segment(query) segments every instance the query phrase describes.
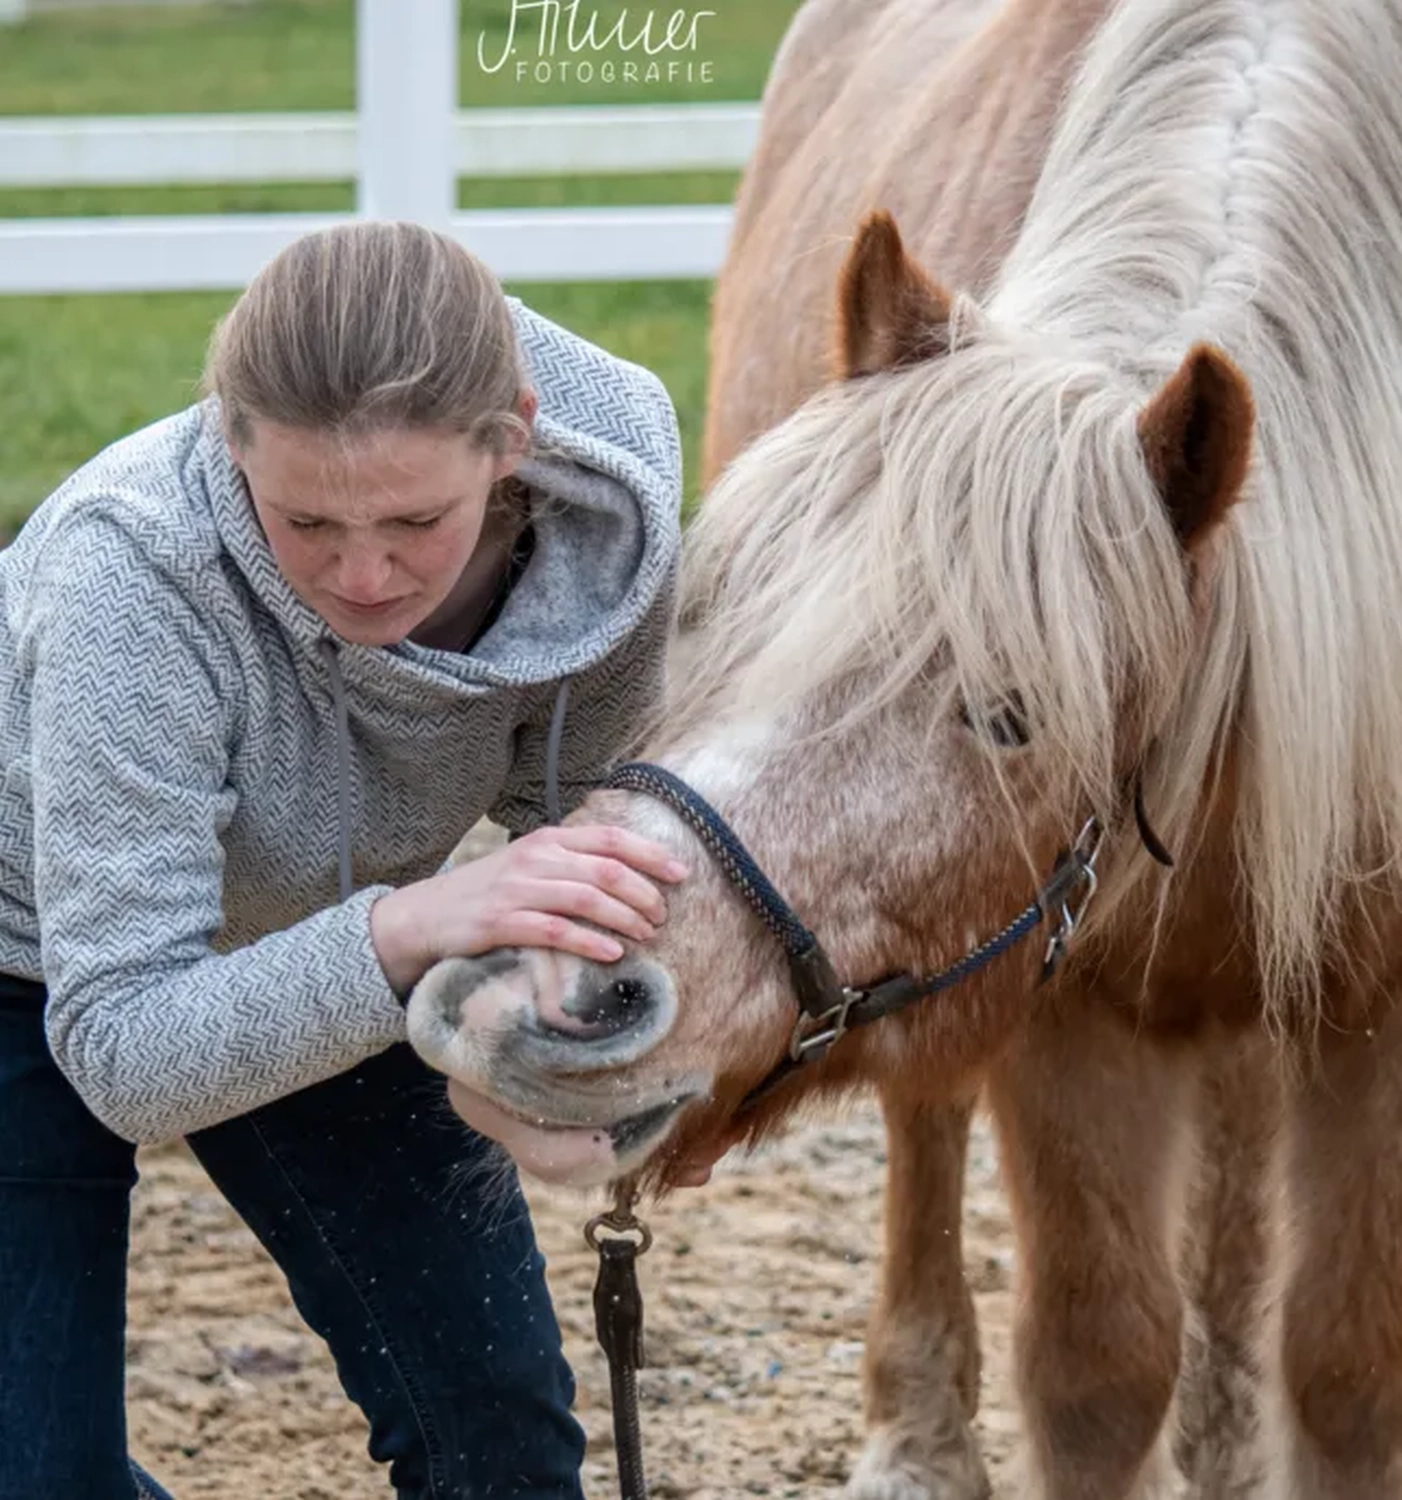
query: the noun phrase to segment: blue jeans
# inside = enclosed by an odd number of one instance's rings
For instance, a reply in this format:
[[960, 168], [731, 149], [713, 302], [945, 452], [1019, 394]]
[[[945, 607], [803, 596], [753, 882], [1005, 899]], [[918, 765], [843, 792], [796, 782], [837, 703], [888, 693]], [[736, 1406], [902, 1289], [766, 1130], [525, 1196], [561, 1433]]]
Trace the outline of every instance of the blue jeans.
[[[189, 1143], [212, 1179], [281, 1266], [302, 1316], [330, 1345], [342, 1384], [370, 1421], [370, 1454], [386, 1464], [400, 1500], [582, 1499], [583, 1434], [570, 1412], [573, 1388], [527, 1210], [514, 1177], [470, 1173], [488, 1147], [446, 1112], [440, 1082], [402, 1045], [328, 1081], [191, 1137]], [[42, 1035], [43, 986], [0, 974], [0, 1500], [169, 1500], [155, 1481], [128, 1462], [123, 1388], [126, 1263], [135, 1149], [96, 1121], [57, 1069]]]

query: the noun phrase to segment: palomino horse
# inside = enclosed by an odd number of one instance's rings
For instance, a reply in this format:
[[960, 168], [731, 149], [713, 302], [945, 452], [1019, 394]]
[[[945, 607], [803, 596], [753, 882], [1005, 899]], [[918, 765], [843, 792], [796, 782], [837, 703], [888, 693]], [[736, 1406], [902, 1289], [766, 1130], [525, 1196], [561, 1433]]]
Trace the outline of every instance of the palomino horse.
[[[831, 375], [836, 300], [831, 292], [861, 213], [885, 205], [913, 232], [912, 249], [953, 283], [977, 294], [986, 285], [1012, 241], [1043, 161], [1053, 117], [1079, 49], [1108, 6], [1107, 0], [1077, 6], [974, 0], [854, 6], [847, 0], [808, 0], [788, 30], [765, 91], [760, 137], [741, 186], [728, 255], [715, 289], [703, 479], [707, 487], [746, 443], [785, 417]], [[932, 1100], [895, 1077], [877, 1080], [889, 1144], [882, 1284], [865, 1340], [864, 1375], [869, 1441], [847, 1492], [852, 1500], [889, 1494], [893, 1475], [904, 1474], [912, 1494], [976, 1500], [988, 1487], [970, 1425], [979, 1397], [979, 1347], [972, 1302], [964, 1277], [960, 1211], [971, 1101]]]
[[[1402, 652], [1392, 614], [1402, 591], [1402, 289], [1393, 252], [1402, 232], [1402, 16], [1388, 0], [1123, 0], [1096, 26], [1056, 115], [1045, 165], [1008, 255], [980, 295], [951, 294], [907, 254], [889, 217], [865, 221], [839, 278], [840, 378], [733, 459], [691, 534], [686, 585], [702, 648], [673, 692], [648, 754], [708, 797], [815, 933], [858, 998], [888, 975], [939, 973], [991, 933], [1009, 934], [958, 988], [847, 1035], [745, 1110], [796, 1037], [797, 995], [847, 1001], [766, 896], [710, 823], [645, 776], [592, 796], [581, 813], [669, 839], [697, 867], [656, 939], [609, 967], [527, 950], [439, 964], [411, 998], [410, 1033], [468, 1120], [486, 1099], [515, 1118], [506, 1142], [520, 1161], [588, 1180], [671, 1164], [737, 1133], [759, 1133], [803, 1096], [870, 1078], [938, 1108], [985, 1080], [1003, 1143], [1025, 1283], [1017, 1352], [1032, 1471], [1025, 1494], [1112, 1500], [1153, 1485], [1180, 1364], [1184, 1305], [1176, 1278], [1197, 1071], [1232, 1029], [1263, 1028], [1290, 1057], [1279, 1173], [1291, 1231], [1271, 1245], [1279, 1310], [1264, 1328], [1280, 1400], [1266, 1494], [1340, 1500], [1397, 1494], [1402, 1476], [1402, 1174], [1391, 1169], [1402, 1116], [1402, 1007], [1396, 1006], [1402, 816]], [[1066, 963], [1040, 990], [1041, 941], [1012, 942], [1040, 904], [1082, 914]], [[1171, 874], [1153, 860], [1149, 821], [1178, 859]]]
[[[1046, 0], [892, 0], [856, 7], [848, 0], [808, 0], [788, 30], [766, 88], [760, 137], [741, 186], [730, 248], [716, 287], [702, 478], [707, 488], [745, 444], [783, 418], [828, 381], [838, 305], [831, 292], [861, 214], [885, 205], [911, 230], [914, 257], [974, 295], [986, 288], [1011, 245], [1044, 160], [1055, 114], [1077, 58], [1111, 0], [1048, 4]], [[848, 1491], [850, 1500], [890, 1495], [893, 1474], [905, 1475], [911, 1495], [973, 1500], [988, 1490], [970, 1425], [978, 1400], [980, 1350], [963, 1269], [960, 1206], [970, 1113], [967, 1103], [934, 1102], [894, 1075], [877, 1080], [889, 1146], [882, 1287], [864, 1343], [868, 1444]], [[1203, 1496], [1226, 1497], [1252, 1488], [1259, 1376], [1250, 1337], [1260, 1304], [1263, 1162], [1272, 1134], [1276, 1090], [1250, 1047], [1215, 1061], [1201, 1100], [1202, 1160], [1195, 1185], [1194, 1231], [1183, 1273], [1197, 1313], [1179, 1412], [1179, 1459]]]

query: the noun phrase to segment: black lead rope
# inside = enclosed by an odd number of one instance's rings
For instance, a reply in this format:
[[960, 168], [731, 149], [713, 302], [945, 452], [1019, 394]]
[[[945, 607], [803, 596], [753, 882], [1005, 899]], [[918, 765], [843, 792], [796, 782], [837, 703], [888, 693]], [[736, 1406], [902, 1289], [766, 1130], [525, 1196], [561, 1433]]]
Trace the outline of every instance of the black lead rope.
[[[621, 1500], [649, 1500], [643, 1460], [637, 1376], [645, 1361], [643, 1339], [643, 1304], [635, 1262], [652, 1244], [651, 1230], [632, 1213], [637, 1188], [630, 1179], [616, 1183], [613, 1209], [589, 1220], [583, 1233], [587, 1244], [600, 1258], [593, 1296], [596, 1336], [608, 1363], [615, 1451]], [[559, 824], [564, 816], [560, 784], [560, 761], [569, 697], [568, 678], [561, 680], [554, 703], [546, 742], [545, 773], [546, 816], [549, 824]]]
[[599, 1268], [593, 1293], [596, 1335], [608, 1362], [614, 1438], [621, 1500], [649, 1500], [644, 1470], [636, 1372], [645, 1365], [642, 1298], [636, 1272], [636, 1260], [652, 1245], [651, 1231], [632, 1212], [637, 1186], [628, 1178], [616, 1184], [614, 1208], [590, 1220], [585, 1229], [585, 1241], [599, 1255]]

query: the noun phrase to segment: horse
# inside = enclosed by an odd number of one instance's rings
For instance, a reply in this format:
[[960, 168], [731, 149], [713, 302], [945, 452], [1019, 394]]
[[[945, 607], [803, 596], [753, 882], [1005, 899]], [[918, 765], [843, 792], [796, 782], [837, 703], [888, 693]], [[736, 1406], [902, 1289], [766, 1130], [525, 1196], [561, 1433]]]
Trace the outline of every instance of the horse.
[[[759, 1139], [802, 1102], [873, 1081], [929, 1115], [985, 1091], [998, 1128], [1021, 1253], [1017, 1364], [1032, 1496], [1119, 1500], [1161, 1483], [1186, 1315], [1178, 1275], [1202, 1069], [1246, 1038], [1267, 1038], [1280, 1067], [1282, 1129], [1269, 1167], [1285, 1227], [1266, 1246], [1258, 1355], [1274, 1384], [1266, 1493], [1349, 1500], [1395, 1493], [1402, 1471], [1402, 1182], [1389, 1149], [1402, 1118], [1398, 868], [1402, 845], [1402, 671], [1390, 605], [1402, 592], [1402, 429], [1393, 417], [1402, 358], [1402, 291], [1388, 252], [1402, 231], [1402, 16], [1382, 0], [1119, 0], [1096, 20], [1071, 72], [1026, 209], [986, 287], [955, 291], [909, 252], [890, 213], [867, 213], [838, 272], [835, 379], [742, 448], [716, 480], [688, 539], [683, 606], [700, 642], [644, 749], [577, 813], [670, 841], [695, 868], [657, 936], [608, 967], [525, 949], [438, 964], [410, 998], [410, 1034], [469, 1123], [485, 1099], [516, 1121], [506, 1145], [523, 1165], [589, 1182], [637, 1172], [664, 1184], [678, 1164], [736, 1138]], [[929, 1494], [897, 1470], [884, 1495]]]
[[[1040, 172], [1054, 115], [1079, 52], [1110, 4], [1049, 5], [1043, 0], [921, 0], [858, 8], [840, 0], [807, 0], [785, 34], [765, 90], [759, 138], [738, 192], [731, 242], [715, 290], [701, 479], [705, 489], [744, 446], [821, 388], [829, 377], [836, 306], [831, 290], [859, 217], [880, 204], [917, 229], [913, 254], [975, 295], [988, 284], [1008, 250]], [[877, 1080], [889, 1148], [883, 1274], [863, 1349], [867, 1444], [847, 1491], [851, 1500], [888, 1493], [895, 1472], [914, 1494], [980, 1500], [990, 1489], [971, 1426], [979, 1402], [980, 1358], [972, 1301], [964, 1276], [960, 1208], [972, 1101], [939, 1105]], [[1178, 1462], [1203, 1494], [1246, 1494], [1254, 1481], [1259, 1373], [1251, 1341], [1266, 1211], [1260, 1192], [1275, 1116], [1273, 1082], [1248, 1047], [1219, 1059], [1203, 1083], [1194, 1223], [1183, 1279], [1196, 1314], [1179, 1397]], [[871, 121], [901, 120], [873, 153]]]
[[[835, 305], [832, 290], [854, 226], [868, 208], [882, 203], [919, 230], [916, 253], [972, 292], [984, 286], [1008, 247], [1041, 167], [1051, 122], [1077, 52], [1107, 4], [1072, 6], [961, 0], [855, 7], [842, 0], [808, 0], [785, 33], [762, 100], [761, 131], [738, 192], [731, 241], [715, 288], [701, 478], [706, 490], [741, 449], [821, 388], [830, 375]], [[972, 1297], [964, 1278], [961, 1206], [972, 1098], [933, 1103], [897, 1086], [880, 1088], [888, 1161], [882, 1282], [865, 1339], [863, 1376], [868, 1440], [847, 1491], [852, 1500], [888, 1492], [892, 1474], [902, 1474], [913, 1493], [979, 1500], [990, 1488], [972, 1429], [982, 1368]], [[871, 121], [905, 120], [873, 154]]]

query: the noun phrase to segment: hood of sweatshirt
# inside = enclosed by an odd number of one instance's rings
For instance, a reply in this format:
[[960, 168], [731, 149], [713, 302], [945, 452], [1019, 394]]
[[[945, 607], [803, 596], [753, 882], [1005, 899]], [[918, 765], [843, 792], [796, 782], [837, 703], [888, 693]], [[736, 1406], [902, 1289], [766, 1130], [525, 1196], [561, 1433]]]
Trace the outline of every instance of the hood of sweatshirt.
[[435, 700], [557, 682], [547, 770], [547, 799], [558, 806], [558, 758], [571, 676], [598, 663], [638, 628], [673, 575], [679, 543], [681, 456], [673, 406], [660, 382], [648, 370], [619, 360], [534, 313], [517, 299], [508, 299], [539, 406], [534, 431], [536, 455], [521, 464], [517, 478], [547, 499], [533, 510], [534, 544], [529, 562], [495, 621], [468, 652], [448, 652], [407, 640], [391, 647], [367, 647], [344, 641], [296, 595], [278, 568], [222, 432], [217, 402], [207, 403], [196, 457], [223, 546], [291, 641], [319, 658], [329, 677], [337, 736], [338, 885], [342, 901], [351, 895], [350, 701], [379, 701], [391, 714], [404, 707], [431, 712]]
[[675, 415], [665, 388], [653, 373], [613, 356], [533, 312], [516, 298], [509, 302], [539, 406], [534, 432], [538, 454], [521, 463], [518, 479], [548, 499], [531, 517], [536, 541], [529, 562], [493, 625], [468, 652], [450, 652], [408, 641], [387, 647], [348, 643], [295, 594], [275, 562], [221, 429], [217, 401], [207, 401], [193, 463], [223, 547], [291, 642], [325, 660], [324, 642], [332, 641], [345, 683], [352, 694], [430, 709], [435, 698], [553, 682], [580, 672], [606, 657], [640, 624], [673, 574], [679, 549], [681, 458]]

